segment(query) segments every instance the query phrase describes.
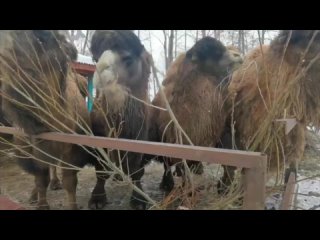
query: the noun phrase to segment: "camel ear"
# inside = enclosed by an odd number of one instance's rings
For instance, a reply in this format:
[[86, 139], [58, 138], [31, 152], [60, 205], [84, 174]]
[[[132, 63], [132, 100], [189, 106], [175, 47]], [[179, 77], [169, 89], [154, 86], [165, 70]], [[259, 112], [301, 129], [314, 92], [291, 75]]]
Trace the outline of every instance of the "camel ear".
[[33, 32], [34, 34], [41, 43], [44, 43], [48, 41], [52, 35], [53, 34], [49, 31], [51, 30], [33, 30]]
[[191, 50], [187, 51], [186, 56], [186, 58], [190, 59], [193, 63], [194, 61], [194, 63], [198, 61], [198, 56], [194, 53], [193, 49], [189, 49]]

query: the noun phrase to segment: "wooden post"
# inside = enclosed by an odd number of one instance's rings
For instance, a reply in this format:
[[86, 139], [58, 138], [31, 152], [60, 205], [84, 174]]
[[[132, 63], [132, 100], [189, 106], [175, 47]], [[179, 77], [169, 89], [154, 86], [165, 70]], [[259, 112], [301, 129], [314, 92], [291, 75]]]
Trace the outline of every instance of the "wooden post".
[[293, 203], [295, 192], [296, 183], [295, 180], [295, 173], [291, 172], [288, 182], [286, 186], [285, 191], [283, 195], [282, 204], [281, 202], [280, 210], [291, 210], [294, 204]]
[[264, 210], [265, 208], [265, 202], [266, 184], [267, 160], [267, 156], [265, 156], [259, 161], [257, 161], [257, 166], [253, 168], [246, 168], [244, 171], [243, 181], [244, 185], [244, 206], [243, 206], [245, 210]]
[[93, 74], [90, 74], [88, 77], [88, 93], [89, 93], [87, 105], [89, 112], [93, 111], [92, 110], [93, 102]]

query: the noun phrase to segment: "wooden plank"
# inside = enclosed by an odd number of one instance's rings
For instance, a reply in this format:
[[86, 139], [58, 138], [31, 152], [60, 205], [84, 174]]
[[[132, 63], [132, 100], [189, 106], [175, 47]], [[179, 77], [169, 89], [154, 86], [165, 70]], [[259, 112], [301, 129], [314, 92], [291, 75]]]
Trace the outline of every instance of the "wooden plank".
[[291, 172], [289, 177], [288, 182], [286, 186], [285, 191], [283, 195], [283, 199], [281, 203], [280, 210], [291, 210], [293, 207], [293, 202], [295, 194], [295, 189], [296, 183], [295, 178], [295, 173], [293, 172]]
[[[251, 152], [204, 147], [185, 145], [162, 143], [124, 139], [120, 139], [83, 135], [76, 134], [54, 133], [44, 133], [33, 137], [42, 139], [75, 144], [93, 147], [108, 148], [149, 154], [160, 155], [169, 157], [182, 158], [190, 160], [204, 161], [204, 162], [220, 164], [242, 168], [254, 168], [259, 167], [261, 163], [266, 158], [263, 154], [256, 152]], [[27, 135], [22, 131], [14, 128], [6, 127], [0, 127], [0, 132], [18, 135]]]
[[265, 155], [263, 160], [258, 162], [259, 166], [255, 168], [246, 169], [245, 168], [243, 177], [244, 189], [244, 202], [243, 209], [248, 210], [264, 210], [265, 208], [266, 186], [267, 168], [267, 158]]

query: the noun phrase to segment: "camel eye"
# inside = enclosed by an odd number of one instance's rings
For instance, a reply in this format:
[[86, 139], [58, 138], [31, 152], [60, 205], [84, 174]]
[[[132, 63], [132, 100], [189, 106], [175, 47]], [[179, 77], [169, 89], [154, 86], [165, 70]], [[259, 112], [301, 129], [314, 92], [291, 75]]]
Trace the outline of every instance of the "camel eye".
[[126, 66], [128, 66], [132, 65], [133, 61], [133, 58], [131, 56], [127, 56], [122, 59]]

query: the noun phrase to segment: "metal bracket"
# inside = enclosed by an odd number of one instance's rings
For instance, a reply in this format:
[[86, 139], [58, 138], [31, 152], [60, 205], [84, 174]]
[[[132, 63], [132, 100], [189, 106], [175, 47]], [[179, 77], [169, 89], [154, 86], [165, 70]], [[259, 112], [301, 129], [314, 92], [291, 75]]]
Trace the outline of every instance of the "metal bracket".
[[277, 119], [274, 121], [279, 122], [284, 122], [286, 123], [285, 130], [285, 134], [288, 135], [293, 128], [297, 125], [297, 120], [294, 118], [290, 119]]

